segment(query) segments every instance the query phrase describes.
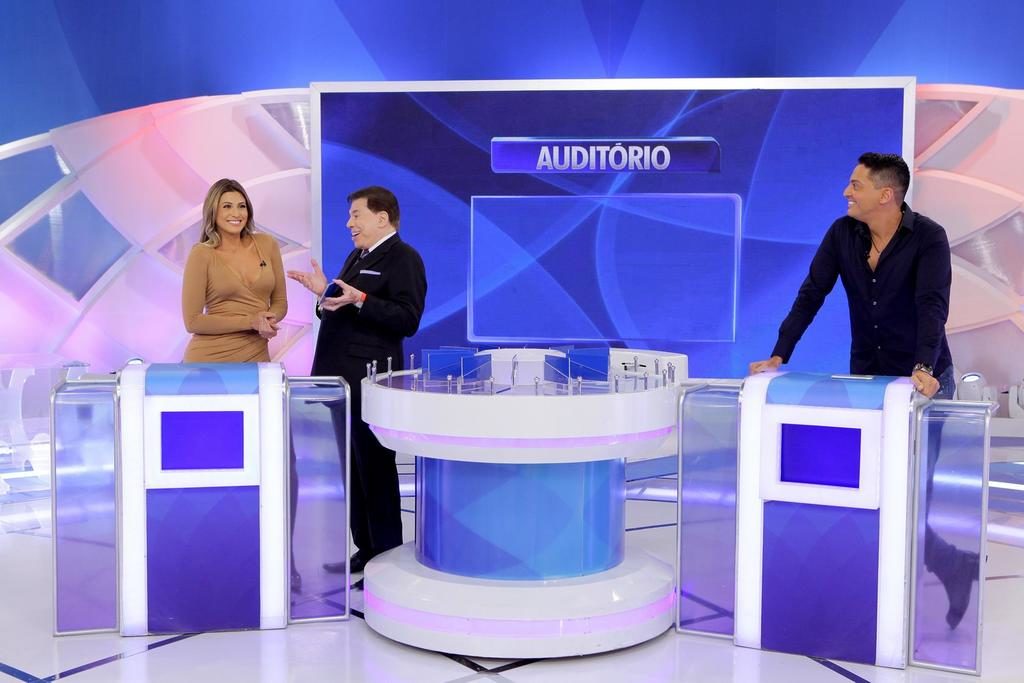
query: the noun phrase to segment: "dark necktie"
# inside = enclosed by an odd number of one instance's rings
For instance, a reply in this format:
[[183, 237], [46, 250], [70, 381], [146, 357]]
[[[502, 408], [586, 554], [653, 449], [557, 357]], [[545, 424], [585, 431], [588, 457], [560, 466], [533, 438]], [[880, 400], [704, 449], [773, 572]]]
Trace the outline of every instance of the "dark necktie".
[[363, 249], [365, 250], [362, 250], [359, 256], [360, 260], [364, 258], [368, 255], [369, 251], [370, 250]]

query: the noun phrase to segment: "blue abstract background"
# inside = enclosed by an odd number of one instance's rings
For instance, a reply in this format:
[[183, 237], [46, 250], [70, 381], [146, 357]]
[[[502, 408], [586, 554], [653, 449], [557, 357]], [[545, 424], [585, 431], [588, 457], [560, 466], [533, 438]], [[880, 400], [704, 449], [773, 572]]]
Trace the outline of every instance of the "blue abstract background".
[[[402, 205], [402, 236], [422, 252], [429, 274], [427, 309], [416, 346], [462, 343], [479, 341], [498, 343], [610, 341], [689, 354], [692, 369], [713, 376], [742, 376], [748, 362], [769, 354], [779, 321], [762, 314], [764, 302], [792, 299], [824, 229], [846, 209], [841, 193], [858, 155], [865, 150], [902, 151], [904, 89], [892, 87], [873, 89], [806, 90], [453, 92], [383, 93], [324, 92], [320, 95], [323, 252], [327, 271], [337, 272], [350, 249], [345, 194], [359, 185], [381, 184], [395, 191]], [[712, 136], [723, 149], [720, 173], [660, 173], [498, 174], [491, 172], [490, 139], [507, 136], [622, 138], [632, 136]], [[847, 368], [847, 350], [832, 339], [848, 325], [840, 292], [822, 313], [818, 335], [813, 329], [799, 351], [804, 364], [824, 369]], [[633, 197], [633, 210], [602, 205], [575, 211], [565, 208], [568, 197]], [[697, 210], [694, 195], [738, 198], [741, 212]], [[656, 221], [639, 213], [636, 196], [650, 193], [661, 197]], [[741, 236], [738, 263], [728, 245], [721, 246], [722, 235]], [[467, 263], [473, 260], [472, 296], [467, 297]], [[474, 228], [470, 247], [470, 200], [475, 197]], [[519, 197], [498, 210], [496, 197]]]
[[731, 77], [916, 75], [921, 83], [965, 83], [1017, 88], [1024, 86], [1024, 54], [1018, 49], [1019, 27], [1024, 24], [1024, 5], [1014, 0], [994, 0], [980, 5], [953, 0], [779, 1], [731, 0], [709, 3], [698, 0], [522, 0], [418, 2], [414, 0], [303, 0], [295, 3], [182, 0], [162, 4], [116, 0], [37, 0], [0, 3], [0, 91], [6, 103], [0, 116], [0, 144], [82, 119], [151, 103], [204, 95], [309, 85], [311, 81], [637, 77]]
[[[0, 353], [50, 351], [74, 358], [96, 352], [97, 369], [142, 352], [151, 360], [176, 360], [184, 342], [174, 302], [182, 257], [192, 236], [182, 208], [199, 204], [212, 171], [174, 147], [158, 150], [158, 170], [179, 152], [185, 164], [169, 170], [181, 196], [170, 202], [165, 187], [131, 188], [115, 207], [96, 169], [109, 157], [80, 153], [79, 165], [54, 156], [76, 123], [193, 98], [308, 87], [311, 82], [563, 78], [916, 76], [919, 83], [956, 83], [1018, 88], [1024, 84], [1024, 54], [1017, 47], [1024, 5], [1008, 0], [975, 5], [952, 0], [868, 2], [634, 0], [379, 2], [308, 0], [293, 3], [183, 0], [171, 3], [39, 0], [0, 3], [0, 150], [54, 130], [54, 146], [0, 154], [0, 260], [11, 275], [0, 289], [0, 300], [17, 329], [0, 346]], [[834, 102], [829, 115], [788, 92], [734, 93], [681, 93], [634, 108], [604, 97], [598, 104], [583, 97], [553, 117], [561, 103], [539, 95], [531, 108], [505, 112], [493, 104], [425, 95], [359, 104], [359, 114], [390, 122], [391, 136], [376, 140], [361, 126], [346, 125], [328, 153], [370, 183], [369, 170], [388, 178], [402, 197], [408, 239], [425, 254], [431, 278], [427, 317], [412, 350], [494, 336], [485, 329], [467, 334], [466, 304], [471, 196], [607, 194], [611, 192], [736, 194], [742, 209], [737, 305], [731, 323], [734, 342], [663, 340], [616, 330], [628, 342], [672, 347], [692, 355], [695, 374], [737, 376], [749, 360], [767, 354], [820, 234], [844, 208], [840, 194], [856, 152], [899, 146], [877, 130], [871, 107], [846, 109]], [[717, 136], [730, 157], [720, 174], [674, 176], [671, 188], [648, 176], [494, 176], [487, 166], [486, 140], [493, 135], [653, 135], [663, 131]], [[846, 366], [844, 305], [837, 291], [797, 351], [793, 364], [799, 369], [832, 370]], [[600, 226], [596, 219], [576, 225], [543, 258], [555, 270], [580, 263], [579, 278], [561, 281], [572, 300], [586, 301], [598, 259], [579, 257]], [[163, 297], [143, 326], [134, 298], [138, 280]], [[282, 111], [309, 116], [300, 94], [283, 104], [264, 105], [280, 124]], [[304, 243], [286, 230], [277, 230], [294, 267]], [[39, 222], [22, 211], [44, 194], [52, 207]], [[306, 332], [309, 314], [291, 323], [285, 347]], [[614, 131], [588, 111], [620, 110]], [[434, 135], [435, 148], [413, 154], [409, 142]], [[264, 207], [302, 184], [283, 184]], [[273, 168], [302, 168], [301, 153]], [[242, 170], [238, 177], [269, 178], [273, 173]], [[727, 322], [711, 330], [715, 340], [727, 335]], [[309, 131], [287, 129], [301, 146]], [[128, 122], [145, 132], [143, 115]], [[329, 264], [348, 250], [326, 253]]]

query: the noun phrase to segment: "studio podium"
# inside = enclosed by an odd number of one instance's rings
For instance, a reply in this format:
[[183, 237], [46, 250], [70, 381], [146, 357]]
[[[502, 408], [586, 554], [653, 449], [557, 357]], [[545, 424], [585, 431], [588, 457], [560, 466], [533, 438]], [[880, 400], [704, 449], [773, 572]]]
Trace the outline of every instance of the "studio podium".
[[607, 651], [649, 640], [671, 627], [674, 599], [671, 566], [625, 543], [625, 459], [673, 453], [677, 382], [686, 377], [686, 356], [645, 351], [591, 350], [499, 349], [484, 352], [441, 350], [424, 352], [424, 367], [399, 373], [372, 373], [363, 382], [363, 416], [381, 442], [397, 451], [416, 454], [416, 539], [370, 560], [365, 569], [365, 623], [383, 635], [418, 647], [478, 656], [508, 658], [559, 657]]
[[[279, 364], [130, 364], [114, 376], [93, 376], [63, 383], [52, 394], [52, 422], [55, 633], [114, 630], [126, 635], [279, 628], [299, 619], [345, 618], [348, 614], [347, 576], [321, 574], [309, 568], [347, 555], [347, 387], [340, 378], [286, 378]], [[304, 598], [311, 588], [336, 594], [331, 606]], [[311, 471], [307, 487], [300, 487], [296, 471]]]
[[[678, 556], [680, 599], [677, 629], [731, 636], [737, 645], [898, 668], [913, 664], [977, 673], [980, 665], [981, 592], [983, 588], [990, 404], [961, 401], [930, 401], [915, 392], [908, 378], [841, 376], [782, 371], [748, 377], [741, 386], [686, 386], [680, 403], [679, 530]], [[710, 519], [710, 530], [694, 523]]]

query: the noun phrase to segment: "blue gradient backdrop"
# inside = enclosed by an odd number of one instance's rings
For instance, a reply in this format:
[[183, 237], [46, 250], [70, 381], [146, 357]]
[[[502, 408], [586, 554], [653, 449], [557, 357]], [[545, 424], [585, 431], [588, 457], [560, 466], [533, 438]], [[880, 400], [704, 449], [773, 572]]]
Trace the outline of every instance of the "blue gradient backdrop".
[[967, 3], [956, 0], [867, 0], [862, 3], [734, 0], [709, 3], [698, 0], [522, 0], [419, 2], [412, 0], [304, 0], [296, 3], [186, 0], [164, 3], [127, 2], [123, 0], [37, 0], [0, 3], [0, 89], [5, 105], [0, 112], [0, 144], [72, 122], [127, 108], [186, 97], [308, 85], [311, 81], [635, 77], [731, 77], [916, 75], [921, 83], [960, 83], [1024, 88], [1024, 51], [1019, 50], [1019, 27], [1024, 24], [1024, 5], [1016, 0]]
[[[483, 4], [472, 0], [438, 2], [310, 0], [295, 3], [181, 0], [173, 3], [127, 2], [123, 0], [0, 2], [0, 145], [77, 121], [137, 106], [197, 96], [305, 86], [314, 81], [641, 77], [916, 76], [921, 83], [963, 83], [1015, 88], [1024, 87], [1024, 52], [1018, 48], [1024, 5], [1016, 0], [994, 0], [981, 5], [949, 0], [868, 0], [863, 3], [731, 0], [711, 4], [694, 0], [500, 0]], [[749, 358], [766, 355], [816, 242], [831, 218], [845, 210], [840, 196], [855, 148], [892, 148], [888, 140], [861, 141], [834, 154], [812, 154], [813, 172], [797, 178], [779, 164], [789, 148], [767, 144], [779, 124], [805, 132], [789, 141], [815, 153], [824, 132], [820, 113], [773, 93], [754, 93], [746, 128], [722, 133], [746, 137], [749, 157], [716, 177], [687, 179], [687, 191], [720, 192], [723, 185], [741, 185], [744, 215], [736, 335], [750, 345], [738, 350], [725, 343], [687, 345], [695, 373], [738, 375]], [[448, 180], [427, 173], [431, 159], [401, 159], [410, 171], [400, 182], [411, 238], [427, 259], [432, 279], [427, 320], [413, 350], [465, 339], [466, 197]], [[479, 148], [481, 111], [410, 98], [402, 104], [412, 123], [441, 122], [439, 143], [475, 167], [484, 165], [487, 155]], [[793, 368], [827, 371], [845, 367], [845, 310], [837, 292], [798, 349]], [[628, 113], [636, 134], [652, 134], [682, 115], [675, 128], [709, 134], [708, 114], [722, 104], [698, 98]], [[473, 193], [577, 193], [578, 188], [555, 187], [526, 175], [505, 185]], [[853, 122], [841, 132], [871, 128], [872, 122], [851, 111]], [[581, 136], [581, 116], [566, 133]], [[421, 180], [427, 176], [436, 186], [427, 194]], [[387, 158], [374, 158], [377, 168], [386, 168]], [[0, 193], [20, 193], [14, 185]]]
[[[352, 247], [346, 224], [346, 193], [361, 185], [378, 184], [394, 189], [402, 204], [402, 236], [423, 254], [430, 280], [425, 317], [411, 350], [461, 342], [467, 338], [467, 263], [473, 258], [473, 327], [469, 339], [496, 343], [549, 342], [586, 338], [624, 341], [633, 348], [653, 348], [688, 353], [692, 370], [701, 376], [743, 376], [748, 362], [770, 353], [781, 318], [773, 310], [792, 301], [825, 228], [846, 209], [841, 192], [862, 150], [902, 150], [904, 90], [900, 88], [851, 90], [587, 91], [369, 93], [324, 93], [320, 96], [323, 248], [325, 271], [336, 274]], [[631, 136], [713, 136], [722, 147], [721, 171], [712, 173], [497, 174], [491, 170], [490, 138], [508, 136], [627, 138]], [[660, 230], [648, 218], [607, 207], [595, 211], [565, 210], [562, 198], [591, 195], [629, 197], [644, 193], [663, 196], [699, 194], [740, 197], [740, 222], [682, 207], [661, 210]], [[822, 371], [846, 371], [848, 363], [848, 322], [841, 289], [828, 302], [794, 356], [794, 365]], [[486, 228], [477, 225], [470, 254], [470, 198], [479, 196], [552, 197], [540, 206], [514, 214], [487, 212]], [[739, 263], [722, 256], [721, 235], [742, 234]], [[654, 272], [664, 255], [676, 252], [662, 277], [647, 278], [637, 272]], [[687, 254], [715, 254], [706, 268], [686, 264]], [[738, 305], [732, 309], [732, 288], [738, 286]], [[772, 316], [764, 315], [765, 302], [771, 302]], [[711, 328], [693, 322], [713, 321]]]

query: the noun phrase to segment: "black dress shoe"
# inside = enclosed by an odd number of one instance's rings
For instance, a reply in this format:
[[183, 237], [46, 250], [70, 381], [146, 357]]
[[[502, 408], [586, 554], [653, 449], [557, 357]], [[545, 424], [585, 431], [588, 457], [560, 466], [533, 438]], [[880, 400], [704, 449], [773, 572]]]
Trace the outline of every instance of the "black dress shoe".
[[[360, 550], [353, 554], [349, 560], [348, 566], [352, 574], [363, 572], [366, 564], [373, 556]], [[326, 571], [330, 573], [345, 573], [346, 562], [334, 562], [332, 563], [324, 563], [323, 566]]]
[[361, 550], [359, 550], [351, 556], [350, 561], [351, 573], [358, 573], [363, 572], [367, 563], [374, 556]]
[[947, 594], [949, 605], [946, 617], [947, 623], [950, 629], [956, 629], [965, 614], [970, 602], [973, 582], [978, 580], [980, 567], [979, 554], [972, 552], [958, 551], [954, 568], [940, 578]]

